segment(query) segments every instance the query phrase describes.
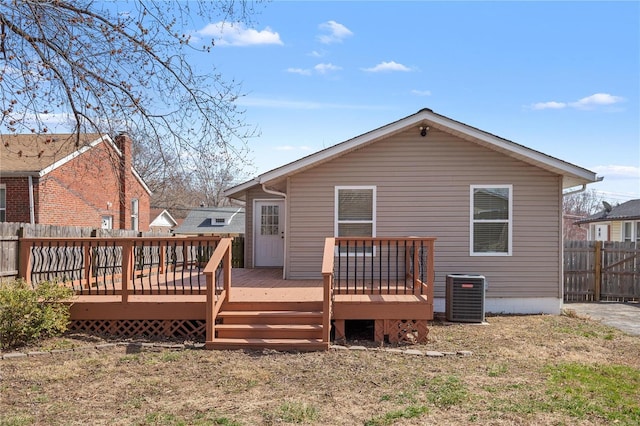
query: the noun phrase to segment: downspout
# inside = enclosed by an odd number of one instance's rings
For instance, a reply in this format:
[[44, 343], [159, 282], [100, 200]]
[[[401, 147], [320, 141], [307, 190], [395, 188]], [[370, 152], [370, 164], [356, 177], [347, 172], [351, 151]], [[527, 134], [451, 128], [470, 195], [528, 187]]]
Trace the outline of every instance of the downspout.
[[33, 182], [33, 178], [30, 174], [28, 177], [29, 197], [30, 222], [31, 226], [35, 224], [35, 216], [34, 195]]
[[[265, 183], [261, 184], [262, 189], [265, 193], [273, 195], [280, 196], [284, 199], [285, 207], [284, 217], [285, 219], [285, 226], [288, 219], [286, 214], [287, 208], [287, 194], [285, 193], [270, 189], [267, 188]], [[285, 239], [283, 258], [284, 256], [283, 275], [283, 279], [286, 279], [286, 271], [288, 266], [287, 251], [287, 240], [286, 225], [284, 229], [285, 233], [284, 239]], [[254, 231], [255, 234], [255, 228]]]

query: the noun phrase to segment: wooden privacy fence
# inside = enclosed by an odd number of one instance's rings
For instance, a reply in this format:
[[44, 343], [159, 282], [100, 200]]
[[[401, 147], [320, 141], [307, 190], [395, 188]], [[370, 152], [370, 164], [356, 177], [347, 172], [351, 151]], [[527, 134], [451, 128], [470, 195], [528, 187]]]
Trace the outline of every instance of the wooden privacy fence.
[[640, 301], [640, 245], [633, 242], [570, 241], [565, 241], [564, 248], [564, 301]]

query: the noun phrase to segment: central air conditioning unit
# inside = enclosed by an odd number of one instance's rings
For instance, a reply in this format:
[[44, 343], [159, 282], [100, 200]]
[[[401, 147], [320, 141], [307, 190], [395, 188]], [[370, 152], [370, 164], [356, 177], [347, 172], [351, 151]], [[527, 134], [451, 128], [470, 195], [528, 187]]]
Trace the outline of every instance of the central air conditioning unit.
[[484, 308], [486, 284], [485, 276], [479, 275], [456, 274], [451, 274], [446, 276], [446, 320], [454, 322], [463, 322], [482, 323], [485, 319], [485, 312]]

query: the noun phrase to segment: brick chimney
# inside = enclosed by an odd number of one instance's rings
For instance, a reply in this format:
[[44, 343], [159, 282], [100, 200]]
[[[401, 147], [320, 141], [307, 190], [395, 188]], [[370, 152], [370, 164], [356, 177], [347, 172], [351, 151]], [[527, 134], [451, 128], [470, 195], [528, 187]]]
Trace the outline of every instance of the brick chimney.
[[123, 132], [116, 137], [116, 145], [119, 149], [121, 153], [119, 173], [120, 194], [119, 205], [119, 229], [129, 229], [130, 227], [131, 214], [130, 209], [131, 198], [130, 189], [132, 186], [132, 175], [131, 171], [132, 167], [132, 141], [128, 134]]

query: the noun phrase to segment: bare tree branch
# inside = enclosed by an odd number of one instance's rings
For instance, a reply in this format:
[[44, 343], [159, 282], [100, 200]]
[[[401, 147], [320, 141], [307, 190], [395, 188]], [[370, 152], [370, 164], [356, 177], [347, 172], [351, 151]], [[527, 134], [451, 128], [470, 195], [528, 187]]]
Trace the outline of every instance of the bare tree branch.
[[9, 133], [45, 133], [51, 131], [45, 122], [53, 114], [69, 117], [69, 125], [77, 135], [96, 132], [114, 135], [122, 131], [143, 135], [149, 139], [145, 146], [177, 164], [171, 165], [171, 174], [178, 165], [181, 173], [189, 173], [205, 165], [205, 159], [243, 164], [247, 161], [247, 139], [255, 135], [255, 129], [246, 125], [236, 103], [241, 87], [232, 80], [228, 82], [213, 68], [198, 75], [190, 65], [188, 54], [211, 52], [214, 40], [198, 48], [191, 43], [194, 20], [249, 23], [255, 2], [243, 1], [209, 1], [187, 2], [144, 0], [124, 2], [98, 2], [91, 0], [7, 0], [0, 3], [0, 81], [2, 105], [0, 124]]

